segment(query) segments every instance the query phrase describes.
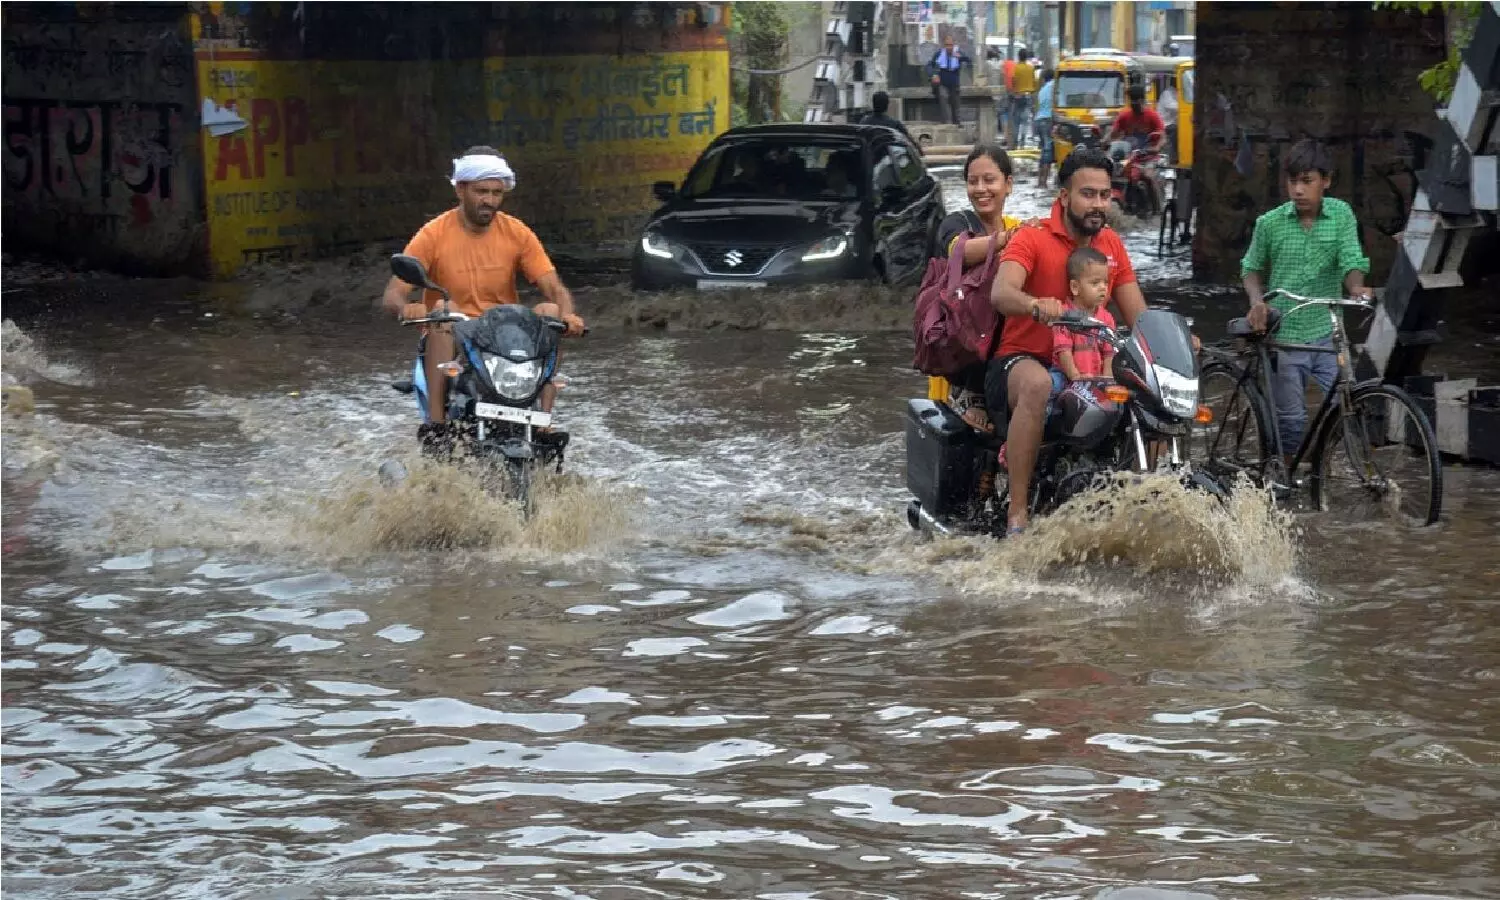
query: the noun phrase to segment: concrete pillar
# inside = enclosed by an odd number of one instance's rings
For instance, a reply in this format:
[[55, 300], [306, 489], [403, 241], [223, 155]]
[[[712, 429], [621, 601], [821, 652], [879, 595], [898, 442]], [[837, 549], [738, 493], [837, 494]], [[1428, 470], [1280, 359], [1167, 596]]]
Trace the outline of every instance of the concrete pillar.
[[995, 104], [992, 96], [986, 101], [980, 102], [978, 110], [976, 143], [993, 141], [997, 135], [998, 123]]

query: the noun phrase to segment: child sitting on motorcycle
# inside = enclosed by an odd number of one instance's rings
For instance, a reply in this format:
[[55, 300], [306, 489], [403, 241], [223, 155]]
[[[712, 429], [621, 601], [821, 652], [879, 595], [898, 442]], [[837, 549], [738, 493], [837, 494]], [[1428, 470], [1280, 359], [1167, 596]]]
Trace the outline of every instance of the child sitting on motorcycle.
[[[1109, 374], [1115, 348], [1099, 338], [1098, 332], [1075, 333], [1063, 326], [1053, 325], [1054, 363], [1048, 370], [1052, 380], [1051, 397], [1054, 401], [1069, 382], [1105, 382], [1113, 380]], [[1114, 329], [1115, 321], [1107, 308], [1109, 284], [1109, 259], [1102, 253], [1090, 246], [1076, 248], [1067, 259], [1069, 299], [1065, 309], [1076, 309]], [[998, 460], [1002, 467], [1006, 465], [1005, 447], [1002, 443]], [[1048, 417], [1053, 412], [1049, 403]]]
[[[1053, 326], [1054, 346], [1054, 366], [1050, 369], [1055, 397], [1070, 382], [1096, 382], [1109, 381], [1114, 348], [1100, 338], [1097, 332], [1076, 333], [1063, 326]], [[1080, 247], [1072, 252], [1067, 261], [1069, 284], [1069, 306], [1103, 323], [1113, 329], [1116, 323], [1107, 308], [1109, 271], [1108, 257], [1091, 247]]]

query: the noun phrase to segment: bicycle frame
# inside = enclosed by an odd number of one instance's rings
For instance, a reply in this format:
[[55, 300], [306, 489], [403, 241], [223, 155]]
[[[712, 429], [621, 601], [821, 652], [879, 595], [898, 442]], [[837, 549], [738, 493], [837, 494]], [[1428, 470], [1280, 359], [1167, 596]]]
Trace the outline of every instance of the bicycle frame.
[[1235, 394], [1239, 393], [1247, 381], [1253, 381], [1267, 402], [1272, 444], [1275, 452], [1274, 465], [1281, 466], [1287, 454], [1282, 444], [1277, 410], [1271, 390], [1270, 375], [1272, 366], [1271, 353], [1277, 351], [1298, 351], [1336, 355], [1339, 372], [1310, 421], [1290, 462], [1285, 467], [1288, 479], [1298, 470], [1304, 461], [1314, 457], [1326, 420], [1350, 404], [1349, 392], [1355, 383], [1348, 336], [1337, 310], [1343, 306], [1370, 310], [1372, 305], [1363, 300], [1323, 300], [1306, 298], [1281, 290], [1272, 290], [1267, 296], [1281, 295], [1301, 302], [1283, 314], [1283, 318], [1310, 306], [1321, 306], [1327, 310], [1331, 326], [1332, 346], [1279, 343], [1270, 336], [1255, 343], [1255, 355], [1248, 366], [1240, 367], [1240, 374], [1235, 386]]

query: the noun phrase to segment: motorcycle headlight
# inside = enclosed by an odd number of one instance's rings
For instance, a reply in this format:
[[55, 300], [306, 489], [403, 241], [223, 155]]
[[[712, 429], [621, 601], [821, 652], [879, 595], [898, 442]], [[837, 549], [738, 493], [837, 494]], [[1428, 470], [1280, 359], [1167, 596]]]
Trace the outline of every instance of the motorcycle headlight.
[[840, 234], [827, 237], [816, 242], [807, 249], [801, 258], [803, 262], [808, 262], [832, 259], [842, 256], [847, 250], [849, 246], [848, 235]]
[[642, 250], [648, 255], [660, 258], [671, 259], [675, 257], [675, 245], [658, 233], [648, 231], [643, 233], [641, 243]]
[[1175, 416], [1188, 419], [1196, 414], [1198, 402], [1198, 380], [1190, 376], [1186, 376], [1159, 365], [1152, 365], [1164, 407]]
[[485, 355], [483, 360], [491, 381], [499, 395], [504, 399], [516, 402], [525, 401], [535, 394], [542, 375], [542, 367], [540, 361], [513, 362], [498, 356]]

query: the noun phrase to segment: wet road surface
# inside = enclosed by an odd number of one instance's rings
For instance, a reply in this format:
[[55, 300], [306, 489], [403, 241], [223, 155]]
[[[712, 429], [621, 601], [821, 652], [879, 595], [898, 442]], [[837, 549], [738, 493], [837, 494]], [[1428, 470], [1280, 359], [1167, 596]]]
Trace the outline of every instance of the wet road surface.
[[[1247, 499], [1225, 514], [1185, 497], [1056, 524], [1013, 546], [915, 540], [902, 521], [900, 399], [921, 393], [905, 334], [862, 331], [601, 331], [566, 346], [561, 413], [576, 437], [568, 477], [548, 488], [540, 520], [523, 528], [509, 508], [471, 492], [463, 475], [421, 468], [394, 490], [373, 477], [379, 460], [408, 454], [415, 409], [385, 385], [405, 368], [411, 335], [353, 310], [282, 320], [245, 317], [211, 299], [140, 295], [130, 287], [106, 317], [95, 305], [37, 311], [7, 335], [6, 372], [26, 369], [38, 409], [5, 418], [3, 676], [4, 891], [14, 897], [1117, 897], [1484, 897], [1500, 895], [1500, 629], [1496, 625], [1500, 474], [1450, 465], [1445, 523], [1421, 534], [1277, 513]], [[1195, 315], [1206, 336], [1229, 314], [1222, 296], [1177, 290], [1160, 296]], [[1478, 330], [1445, 353], [1481, 365], [1495, 349]]]

